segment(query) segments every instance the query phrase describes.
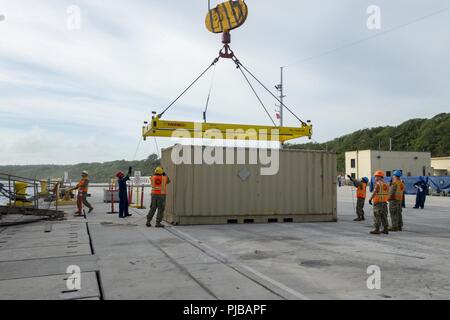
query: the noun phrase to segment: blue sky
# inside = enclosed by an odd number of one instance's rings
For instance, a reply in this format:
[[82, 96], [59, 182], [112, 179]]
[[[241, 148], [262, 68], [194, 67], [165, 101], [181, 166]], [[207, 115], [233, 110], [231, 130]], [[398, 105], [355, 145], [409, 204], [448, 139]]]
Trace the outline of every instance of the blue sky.
[[[72, 163], [133, 158], [139, 141], [142, 122], [148, 119], [152, 110], [161, 111], [216, 56], [221, 44], [219, 36], [208, 33], [204, 26], [207, 0], [175, 1], [137, 0], [128, 1], [0, 0], [0, 52], [0, 164]], [[410, 118], [427, 117], [450, 110], [450, 10], [420, 19], [450, 6], [450, 1], [436, 0], [425, 1], [387, 0], [374, 1], [356, 0], [289, 1], [247, 0], [250, 10], [249, 18], [244, 26], [232, 33], [232, 46], [239, 58], [271, 88], [278, 82], [280, 65], [287, 65], [285, 72], [286, 103], [302, 118], [312, 120], [315, 130], [314, 140], [322, 142], [362, 128], [398, 124]], [[222, 61], [217, 65], [208, 120], [238, 123], [271, 124], [258, 103], [230, 61]], [[212, 73], [208, 75], [166, 114], [166, 118], [176, 120], [201, 120]], [[368, 30], [366, 8], [375, 4], [381, 8], [381, 30]], [[71, 15], [67, 11], [72, 4], [80, 9], [81, 29], [71, 30], [66, 25]], [[141, 144], [136, 157], [140, 159], [157, 150], [153, 139]], [[333, 49], [393, 29], [391, 32], [340, 50]], [[261, 92], [268, 109], [274, 114], [274, 101]], [[159, 146], [165, 147], [173, 144], [170, 140], [158, 139]], [[292, 117], [286, 117], [286, 125], [299, 125]]]

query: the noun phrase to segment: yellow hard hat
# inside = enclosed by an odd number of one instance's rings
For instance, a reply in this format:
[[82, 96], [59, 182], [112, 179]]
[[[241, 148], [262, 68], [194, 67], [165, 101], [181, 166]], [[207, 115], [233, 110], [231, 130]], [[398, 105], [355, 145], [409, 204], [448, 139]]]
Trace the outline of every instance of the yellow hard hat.
[[164, 173], [164, 169], [161, 167], [157, 167], [154, 172], [155, 174], [162, 175]]

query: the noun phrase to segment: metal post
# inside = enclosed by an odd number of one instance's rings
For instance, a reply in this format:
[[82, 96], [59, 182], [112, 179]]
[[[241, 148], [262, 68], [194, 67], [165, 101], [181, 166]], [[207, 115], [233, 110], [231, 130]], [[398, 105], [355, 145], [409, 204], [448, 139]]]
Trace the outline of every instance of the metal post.
[[35, 204], [35, 208], [38, 209], [39, 209], [39, 201], [38, 196], [39, 192], [39, 188], [36, 178], [34, 181], [34, 190]]
[[284, 105], [283, 100], [285, 96], [284, 94], [283, 81], [283, 75], [284, 67], [280, 67], [280, 83], [274, 87], [280, 93], [279, 97], [280, 105], [275, 105], [280, 107], [280, 127], [283, 127], [284, 121], [283, 117]]
[[284, 99], [283, 90], [283, 73], [284, 67], [280, 67], [281, 72], [280, 93], [280, 103], [281, 101], [280, 110], [280, 127], [283, 127], [283, 97]]
[[[59, 190], [59, 183], [57, 180], [55, 187], [55, 205], [57, 212], [58, 210], [58, 206]], [[51, 202], [51, 199], [50, 200]]]
[[[8, 183], [9, 195], [13, 194], [11, 192], [11, 177], [12, 176], [8, 175]], [[12, 198], [10, 195], [9, 200], [9, 206], [11, 209], [12, 205], [12, 199], [10, 198]]]

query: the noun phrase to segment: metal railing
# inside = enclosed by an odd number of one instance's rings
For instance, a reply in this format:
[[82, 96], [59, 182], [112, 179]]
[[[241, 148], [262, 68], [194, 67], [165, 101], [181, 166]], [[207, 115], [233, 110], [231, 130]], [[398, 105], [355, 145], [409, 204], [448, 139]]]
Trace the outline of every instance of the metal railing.
[[[45, 209], [49, 211], [54, 201], [55, 210], [58, 211], [58, 205], [57, 201], [60, 188], [61, 181], [49, 179], [44, 179], [40, 180], [36, 179], [23, 177], [5, 173], [0, 173], [0, 196], [8, 200], [3, 205], [0, 201], [0, 206], [12, 208], [41, 209], [43, 201], [39, 200], [46, 200], [48, 204]], [[17, 183], [23, 183], [27, 187], [23, 190], [16, 190]], [[45, 183], [47, 192], [43, 193], [43, 183]]]

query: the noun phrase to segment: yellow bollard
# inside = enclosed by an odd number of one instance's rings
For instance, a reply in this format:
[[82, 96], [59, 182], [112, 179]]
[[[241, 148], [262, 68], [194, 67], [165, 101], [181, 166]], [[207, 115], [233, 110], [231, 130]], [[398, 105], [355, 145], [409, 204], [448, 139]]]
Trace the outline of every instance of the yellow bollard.
[[14, 185], [16, 198], [14, 204], [14, 206], [21, 207], [30, 206], [34, 205], [32, 203], [26, 199], [27, 195], [27, 189], [29, 185], [25, 182], [16, 181]]
[[49, 196], [48, 183], [48, 181], [46, 180], [41, 180], [40, 183], [40, 190], [39, 195], [40, 197], [44, 197]]

